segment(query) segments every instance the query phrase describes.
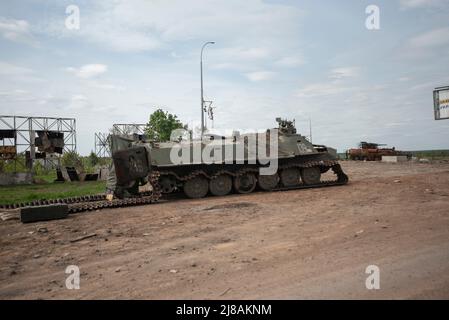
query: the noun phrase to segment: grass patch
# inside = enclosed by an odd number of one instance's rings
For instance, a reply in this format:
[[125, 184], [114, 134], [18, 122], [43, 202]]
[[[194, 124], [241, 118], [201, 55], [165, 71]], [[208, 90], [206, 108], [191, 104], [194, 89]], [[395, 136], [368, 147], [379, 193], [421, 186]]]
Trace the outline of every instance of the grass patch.
[[432, 160], [444, 160], [449, 159], [449, 150], [424, 150], [422, 151], [412, 151], [413, 156], [414, 156], [421, 159], [422, 158], [426, 158]]
[[39, 184], [43, 184], [43, 183], [47, 184], [54, 183], [54, 182], [57, 178], [57, 175], [55, 170], [51, 170], [53, 171], [40, 173], [38, 174], [34, 174], [33, 179]]
[[[0, 186], [0, 204], [4, 205], [9, 204], [32, 201], [42, 199], [52, 199], [72, 197], [104, 193], [106, 184], [105, 181], [87, 181], [85, 182], [60, 182], [42, 184], [7, 186]], [[42, 180], [51, 179], [53, 177], [43, 177]]]

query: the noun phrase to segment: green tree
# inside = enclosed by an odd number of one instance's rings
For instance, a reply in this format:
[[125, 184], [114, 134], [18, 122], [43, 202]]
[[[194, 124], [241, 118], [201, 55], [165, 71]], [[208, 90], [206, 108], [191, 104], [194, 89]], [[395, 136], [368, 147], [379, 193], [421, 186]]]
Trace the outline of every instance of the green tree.
[[89, 158], [89, 162], [90, 166], [94, 167], [95, 165], [99, 164], [100, 160], [98, 156], [92, 151], [91, 152], [88, 157]]
[[152, 140], [160, 142], [169, 141], [170, 139], [171, 132], [176, 129], [187, 128], [187, 126], [182, 124], [182, 122], [178, 120], [177, 116], [169, 113], [160, 109], [158, 109], [150, 115], [150, 118], [146, 128], [146, 132], [149, 138]]

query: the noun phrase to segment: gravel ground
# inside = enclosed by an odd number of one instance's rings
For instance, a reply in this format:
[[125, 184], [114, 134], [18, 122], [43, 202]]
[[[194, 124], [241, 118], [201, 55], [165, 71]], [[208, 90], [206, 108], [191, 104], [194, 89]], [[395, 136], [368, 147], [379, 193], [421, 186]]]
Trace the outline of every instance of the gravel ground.
[[[67, 219], [26, 225], [14, 220], [0, 222], [0, 299], [88, 299], [120, 298], [163, 299], [288, 299], [330, 298], [357, 299], [449, 298], [449, 163], [422, 164], [416, 163], [393, 164], [362, 162], [343, 162], [342, 166], [351, 179], [347, 186], [243, 195], [196, 200], [176, 199], [147, 206], [105, 210], [74, 215]], [[367, 265], [377, 265], [380, 271], [380, 290], [368, 290], [365, 286]], [[66, 268], [71, 264], [80, 268], [80, 290], [66, 289]], [[82, 241], [73, 241], [85, 235], [94, 235]]]

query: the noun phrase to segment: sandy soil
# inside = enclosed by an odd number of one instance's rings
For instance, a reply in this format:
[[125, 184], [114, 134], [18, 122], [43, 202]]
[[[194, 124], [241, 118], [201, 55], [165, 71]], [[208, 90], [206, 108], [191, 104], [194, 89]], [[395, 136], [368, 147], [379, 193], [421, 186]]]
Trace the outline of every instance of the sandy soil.
[[[342, 162], [343, 167], [352, 180], [347, 186], [282, 192], [260, 193], [194, 200], [181, 199], [142, 207], [105, 210], [74, 215], [64, 220], [24, 225], [16, 221], [0, 221], [0, 298], [53, 299], [122, 298], [164, 299], [224, 299], [373, 298], [449, 298], [449, 164], [395, 164]], [[67, 290], [65, 268], [70, 265], [79, 265], [81, 275], [80, 290]], [[380, 269], [380, 290], [368, 290], [365, 286], [367, 265], [377, 265]], [[93, 232], [96, 236], [77, 242], [70, 241]]]

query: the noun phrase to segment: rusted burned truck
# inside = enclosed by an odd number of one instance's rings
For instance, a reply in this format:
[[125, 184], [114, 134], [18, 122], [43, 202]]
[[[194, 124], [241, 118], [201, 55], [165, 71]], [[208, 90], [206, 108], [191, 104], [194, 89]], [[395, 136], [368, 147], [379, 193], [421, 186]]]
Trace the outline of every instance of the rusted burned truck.
[[411, 153], [396, 150], [395, 147], [389, 148], [379, 148], [382, 146], [386, 146], [386, 144], [382, 144], [367, 142], [360, 142], [358, 148], [352, 148], [346, 151], [346, 158], [350, 160], [369, 161], [380, 161], [382, 158], [382, 156], [404, 156], [411, 157]]

